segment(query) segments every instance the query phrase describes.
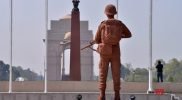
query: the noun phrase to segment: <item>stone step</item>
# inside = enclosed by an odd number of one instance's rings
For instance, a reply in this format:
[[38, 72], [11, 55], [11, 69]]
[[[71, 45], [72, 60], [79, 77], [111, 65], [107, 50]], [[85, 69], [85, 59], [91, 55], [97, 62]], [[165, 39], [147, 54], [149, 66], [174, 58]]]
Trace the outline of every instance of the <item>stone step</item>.
[[[56, 92], [58, 93], [54, 92], [56, 93], [0, 93], [0, 100], [97, 100], [99, 93], [95, 92]], [[141, 94], [135, 93], [128, 93], [124, 94], [121, 94], [121, 100], [131, 100], [130, 98], [131, 96], [135, 96], [136, 99], [132, 99], [135, 100], [173, 100], [171, 96], [171, 94], [165, 94], [161, 95], [140, 93]], [[113, 100], [113, 93], [105, 93], [107, 94], [106, 96], [106, 100]], [[80, 95], [82, 96], [82, 99], [77, 99], [79, 94]]]

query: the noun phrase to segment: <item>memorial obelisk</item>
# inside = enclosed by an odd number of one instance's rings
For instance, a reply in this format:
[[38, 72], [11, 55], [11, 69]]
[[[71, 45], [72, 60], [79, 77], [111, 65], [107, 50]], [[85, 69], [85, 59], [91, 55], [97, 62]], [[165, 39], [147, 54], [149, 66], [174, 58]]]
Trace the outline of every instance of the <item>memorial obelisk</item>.
[[71, 48], [70, 55], [70, 80], [75, 81], [80, 81], [81, 79], [81, 75], [80, 60], [80, 14], [78, 6], [80, 1], [78, 0], [74, 0], [72, 1], [73, 3], [74, 8], [72, 9], [71, 20], [71, 46], [70, 50]]

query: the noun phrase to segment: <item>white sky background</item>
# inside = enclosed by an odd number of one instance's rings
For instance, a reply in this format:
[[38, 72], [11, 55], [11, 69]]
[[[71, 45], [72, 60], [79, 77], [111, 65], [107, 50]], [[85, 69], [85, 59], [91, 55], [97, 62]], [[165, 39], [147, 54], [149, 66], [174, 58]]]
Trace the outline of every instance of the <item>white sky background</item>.
[[[43, 73], [44, 63], [44, 45], [42, 39], [45, 38], [45, 0], [14, 0], [13, 11], [13, 47], [13, 66], [21, 66], [24, 68], [30, 68], [34, 71]], [[124, 39], [121, 41], [122, 63], [131, 63], [135, 67], [149, 67], [149, 0], [119, 0], [119, 19], [123, 21], [128, 27], [132, 31], [133, 37], [129, 39]], [[153, 9], [153, 56], [153, 62], [157, 59], [163, 59], [167, 61], [174, 58], [182, 59], [182, 47], [180, 43], [182, 35], [182, 19], [182, 14], [180, 10], [182, 9], [182, 0], [153, 0], [154, 4]], [[116, 4], [116, 0], [79, 0], [81, 1], [79, 6], [80, 10], [80, 14], [81, 20], [89, 20], [89, 29], [95, 33], [98, 25], [102, 20], [106, 19], [104, 13], [104, 8], [106, 4], [111, 3]], [[2, 60], [6, 63], [9, 63], [10, 42], [9, 23], [9, 18], [10, 13], [9, 4], [9, 0], [0, 0], [0, 60]], [[72, 7], [72, 0], [49, 0], [49, 20], [58, 20], [64, 16], [71, 13]], [[97, 68], [99, 56], [95, 54], [95, 61], [94, 65], [96, 74], [98, 73]]]

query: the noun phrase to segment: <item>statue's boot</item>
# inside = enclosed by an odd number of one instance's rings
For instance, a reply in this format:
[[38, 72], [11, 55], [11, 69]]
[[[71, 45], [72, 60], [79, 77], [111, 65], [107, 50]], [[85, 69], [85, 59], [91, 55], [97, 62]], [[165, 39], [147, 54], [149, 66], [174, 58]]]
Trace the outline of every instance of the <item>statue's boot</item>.
[[119, 91], [115, 91], [115, 93], [114, 100], [120, 100], [120, 92]]
[[105, 92], [101, 92], [98, 98], [98, 100], [106, 100], [105, 97]]
[[106, 96], [100, 96], [99, 95], [98, 100], [106, 100], [105, 97]]

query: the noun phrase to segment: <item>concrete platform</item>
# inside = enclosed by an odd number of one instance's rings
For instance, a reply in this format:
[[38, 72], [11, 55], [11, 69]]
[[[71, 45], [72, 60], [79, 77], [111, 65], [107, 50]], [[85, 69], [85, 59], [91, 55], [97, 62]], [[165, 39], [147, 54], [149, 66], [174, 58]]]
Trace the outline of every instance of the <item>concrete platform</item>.
[[[82, 99], [79, 100], [97, 100], [97, 98], [99, 94], [96, 92], [88, 92], [90, 93], [82, 92], [62, 92], [58, 93], [54, 92], [56, 93], [0, 93], [0, 100], [78, 100], [77, 97], [79, 94], [82, 95]], [[127, 94], [121, 94], [121, 100], [130, 100], [130, 96], [133, 95], [137, 98], [134, 100], [173, 100], [170, 94], [159, 95], [153, 94], [132, 94], [134, 93], [130, 94], [129, 93]], [[105, 100], [113, 100], [113, 93], [107, 93], [107, 99]]]
[[[48, 91], [51, 92], [78, 92], [76, 91], [83, 92], [98, 92], [98, 82], [96, 81], [48, 81]], [[13, 80], [12, 91], [15, 92], [43, 92], [44, 90], [44, 81], [33, 81], [15, 82]], [[121, 85], [121, 93], [146, 93], [148, 89], [148, 83], [146, 82], [122, 82]], [[154, 83], [153, 85], [153, 89], [164, 89], [165, 94], [166, 93], [175, 94], [182, 94], [182, 83], [167, 83], [163, 82], [165, 83]], [[0, 92], [7, 92], [8, 90], [9, 83], [6, 81], [1, 81], [0, 84]], [[107, 87], [106, 91], [109, 92], [113, 92], [113, 83], [112, 81], [108, 81], [107, 83]]]
[[[44, 81], [33, 81], [17, 82], [13, 82], [12, 89], [13, 93], [7, 93], [8, 89], [8, 85], [9, 85], [7, 81], [6, 82], [1, 81], [0, 84], [0, 100], [77, 100], [76, 98], [78, 94], [81, 94], [84, 98], [80, 100], [97, 100], [98, 95], [98, 82], [96, 81], [83, 81], [79, 82], [75, 81], [48, 81], [48, 92], [50, 93], [43, 93], [44, 89]], [[147, 83], [135, 82], [122, 82], [121, 89], [121, 100], [131, 100], [129, 99], [131, 95], [135, 95], [137, 100], [182, 100], [182, 83], [154, 83], [153, 85], [154, 89], [164, 89], [164, 92], [168, 94], [160, 95], [150, 94], [146, 94], [148, 88], [148, 84]], [[113, 100], [113, 86], [112, 81], [108, 81], [107, 84], [107, 99], [105, 100]], [[172, 95], [170, 94], [177, 94], [178, 98], [174, 98], [172, 99]]]

